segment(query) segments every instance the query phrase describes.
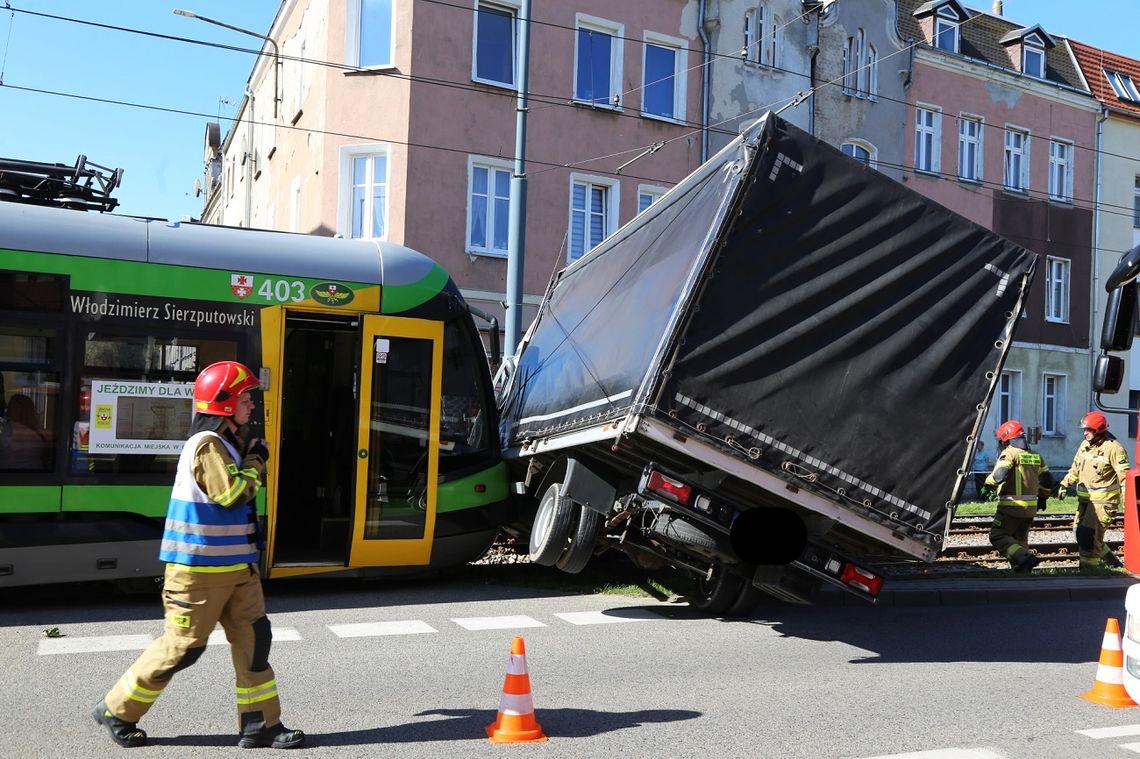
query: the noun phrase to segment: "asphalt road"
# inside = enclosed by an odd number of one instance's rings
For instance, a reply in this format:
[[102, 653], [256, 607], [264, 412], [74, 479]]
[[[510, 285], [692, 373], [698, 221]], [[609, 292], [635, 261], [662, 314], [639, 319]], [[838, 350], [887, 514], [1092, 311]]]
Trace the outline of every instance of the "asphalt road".
[[[572, 595], [521, 588], [432, 583], [397, 586], [355, 581], [271, 586], [268, 604], [277, 636], [272, 657], [282, 695], [285, 723], [310, 733], [306, 756], [351, 757], [602, 757], [882, 757], [934, 751], [930, 759], [972, 759], [1127, 756], [1121, 745], [1140, 742], [1140, 709], [1109, 709], [1076, 697], [1092, 686], [1106, 617], [1124, 617], [1123, 599], [972, 605], [808, 608], [772, 604], [743, 621], [710, 620], [681, 605], [602, 595]], [[108, 597], [94, 587], [4, 595], [0, 600], [0, 660], [5, 686], [0, 758], [124, 756], [87, 713], [161, 625], [156, 599]], [[130, 751], [135, 757], [238, 756], [230, 664], [225, 644], [212, 645], [197, 665], [179, 675], [140, 725], [151, 734], [151, 746]], [[550, 741], [525, 747], [489, 744], [483, 728], [496, 717], [511, 641], [524, 635], [536, 714]], [[63, 638], [43, 637], [49, 627], [58, 627]]]

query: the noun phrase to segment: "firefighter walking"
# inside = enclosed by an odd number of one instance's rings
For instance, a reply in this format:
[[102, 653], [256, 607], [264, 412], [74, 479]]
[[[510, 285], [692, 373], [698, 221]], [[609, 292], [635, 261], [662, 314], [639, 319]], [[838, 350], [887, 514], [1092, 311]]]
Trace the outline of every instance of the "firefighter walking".
[[1075, 537], [1079, 547], [1079, 567], [1082, 572], [1095, 573], [1124, 567], [1123, 563], [1104, 543], [1105, 528], [1117, 516], [1122, 500], [1123, 484], [1129, 468], [1128, 457], [1124, 448], [1109, 431], [1106, 416], [1098, 411], [1090, 411], [1081, 420], [1080, 424], [1084, 439], [1077, 451], [1070, 468], [1059, 484], [1064, 489], [1077, 486], [1078, 508], [1074, 522]]
[[93, 716], [121, 747], [145, 746], [147, 735], [136, 725], [168, 686], [174, 674], [193, 665], [206, 649], [208, 637], [220, 621], [229, 642], [236, 679], [236, 698], [240, 748], [293, 748], [304, 744], [304, 733], [282, 726], [276, 680], [268, 659], [272, 635], [257, 568], [260, 537], [253, 499], [261, 486], [269, 453], [262, 440], [244, 441], [242, 433], [254, 406], [249, 392], [260, 384], [251, 370], [234, 361], [211, 364], [199, 374], [193, 389], [194, 413], [190, 434], [179, 459], [161, 544], [160, 560], [167, 562], [163, 592], [165, 632], [142, 653], [96, 707]]
[[1027, 573], [1040, 563], [1040, 558], [1028, 550], [1028, 534], [1039, 507], [1043, 509], [1054, 480], [1040, 454], [1029, 449], [1022, 424], [1016, 420], [1007, 420], [996, 431], [1000, 451], [994, 469], [986, 479], [985, 484], [996, 489], [998, 504], [989, 537], [992, 545], [1006, 557], [1015, 572]]

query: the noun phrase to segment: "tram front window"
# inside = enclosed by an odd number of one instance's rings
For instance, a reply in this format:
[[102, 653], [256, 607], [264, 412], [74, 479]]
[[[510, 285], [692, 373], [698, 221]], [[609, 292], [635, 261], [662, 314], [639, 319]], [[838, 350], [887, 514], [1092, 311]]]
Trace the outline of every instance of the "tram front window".
[[481, 344], [462, 320], [454, 320], [445, 325], [444, 335], [440, 443], [440, 474], [446, 475], [474, 464], [482, 464], [492, 442], [482, 368], [487, 364]]

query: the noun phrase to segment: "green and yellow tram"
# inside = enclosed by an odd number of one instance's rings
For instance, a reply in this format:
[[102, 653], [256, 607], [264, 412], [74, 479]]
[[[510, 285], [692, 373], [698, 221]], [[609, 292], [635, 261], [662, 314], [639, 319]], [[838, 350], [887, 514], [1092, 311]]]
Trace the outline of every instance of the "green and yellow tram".
[[412, 572], [456, 566], [477, 558], [492, 542], [507, 493], [506, 469], [500, 459], [487, 358], [471, 313], [446, 271], [426, 256], [398, 245], [144, 219], [0, 202], [0, 587], [159, 575], [158, 544], [176, 462], [190, 422], [192, 380], [209, 363], [232, 358], [260, 370], [263, 389], [252, 432], [267, 439], [273, 455], [259, 505], [266, 541], [262, 568], [268, 579], [324, 573], [357, 574]]

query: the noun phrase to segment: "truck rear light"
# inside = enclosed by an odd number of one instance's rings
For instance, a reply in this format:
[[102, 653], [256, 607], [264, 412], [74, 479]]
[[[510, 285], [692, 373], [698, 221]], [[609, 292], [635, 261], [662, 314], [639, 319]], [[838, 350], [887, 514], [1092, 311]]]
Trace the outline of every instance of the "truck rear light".
[[694, 502], [694, 506], [696, 509], [705, 513], [711, 513], [712, 507], [711, 499], [709, 497], [702, 495], [698, 495]]
[[675, 503], [686, 505], [692, 494], [692, 488], [684, 483], [668, 477], [657, 471], [651, 471], [647, 479], [646, 488], [649, 492], [667, 499]]
[[876, 597], [881, 589], [883, 582], [883, 578], [852, 563], [848, 563], [843, 566], [838, 579], [845, 584]]

